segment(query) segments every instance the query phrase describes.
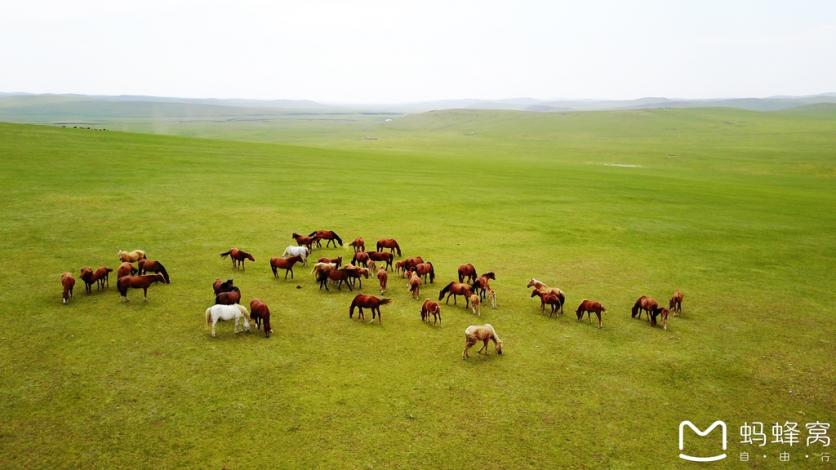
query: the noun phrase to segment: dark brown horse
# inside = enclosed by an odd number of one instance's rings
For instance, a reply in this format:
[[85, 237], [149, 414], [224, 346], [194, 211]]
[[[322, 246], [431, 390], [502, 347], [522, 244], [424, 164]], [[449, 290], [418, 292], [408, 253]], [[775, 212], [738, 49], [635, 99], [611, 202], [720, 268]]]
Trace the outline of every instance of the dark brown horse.
[[376, 251], [382, 251], [382, 249], [386, 248], [390, 249], [390, 253], [397, 251], [397, 256], [400, 257], [402, 256], [401, 250], [398, 243], [395, 239], [381, 239], [376, 242]]
[[633, 306], [631, 310], [631, 317], [636, 318], [637, 316], [640, 320], [642, 311], [645, 311], [649, 321], [651, 318], [651, 314], [658, 306], [657, 301], [651, 297], [645, 296], [640, 296], [636, 301]]
[[241, 295], [240, 288], [233, 286], [227, 291], [218, 293], [215, 298], [215, 304], [230, 305], [236, 304], [240, 303]]
[[342, 264], [342, 256], [340, 256], [335, 258], [331, 258], [323, 257], [318, 259], [319, 264], [320, 263], [332, 263], [336, 265], [336, 267], [340, 267]]
[[540, 290], [534, 289], [532, 292], [530, 297], [539, 296], [541, 301], [541, 313], [545, 313], [545, 306], [549, 305], [551, 309], [550, 314], [550, 319], [555, 312], [563, 313], [562, 307], [565, 302], [565, 298], [562, 292], [558, 293], [551, 292], [547, 290]]
[[354, 251], [354, 252], [363, 251], [365, 251], [365, 243], [363, 238], [362, 237], [358, 237], [348, 245], [352, 247]]
[[353, 315], [355, 307], [359, 308], [359, 312], [358, 319], [364, 319], [363, 308], [370, 308], [372, 312], [372, 319], [369, 321], [372, 322], [377, 314], [378, 322], [382, 324], [382, 319], [380, 311], [380, 305], [390, 304], [391, 299], [387, 298], [379, 298], [371, 295], [357, 294], [350, 305], [349, 313], [349, 317], [353, 319]]
[[580, 322], [585, 312], [587, 315], [591, 324], [591, 313], [595, 313], [597, 317], [598, 321], [598, 327], [601, 328], [602, 326], [602, 313], [606, 311], [606, 308], [602, 306], [600, 302], [592, 300], [584, 299], [580, 304], [576, 312], [577, 318]]
[[297, 245], [306, 247], [311, 251], [313, 243], [317, 241], [317, 236], [305, 236], [294, 232], [291, 237], [297, 242]]
[[669, 301], [669, 307], [670, 311], [674, 313], [674, 316], [678, 316], [682, 310], [682, 304], [684, 296], [680, 290], [676, 290], [673, 295]]
[[489, 283], [490, 280], [495, 280], [496, 278], [494, 272], [488, 272], [481, 275], [476, 281], [474, 285], [476, 290], [479, 293], [481, 301], [485, 299], [486, 293], [487, 291], [491, 290]]
[[138, 261], [138, 270], [139, 276], [150, 272], [154, 273], [158, 273], [162, 274], [165, 279], [165, 284], [170, 284], [170, 278], [165, 267], [157, 260], [143, 259]]
[[385, 261], [387, 270], [392, 270], [392, 264], [394, 257], [392, 253], [377, 251], [372, 252], [368, 252], [369, 259], [373, 261]]
[[368, 263], [370, 259], [368, 252], [362, 251], [357, 251], [352, 258], [351, 264], [358, 265], [363, 265], [364, 267], [368, 267]]
[[130, 275], [119, 278], [117, 282], [117, 286], [123, 302], [128, 302], [127, 293], [128, 288], [143, 289], [144, 296], [144, 300], [147, 301], [147, 291], [150, 285], [158, 282], [163, 283], [166, 281], [162, 274], [151, 274], [147, 275], [138, 275], [134, 276]]
[[423, 303], [421, 309], [421, 320], [429, 322], [430, 316], [431, 314], [434, 320], [433, 325], [441, 322], [441, 318], [440, 305], [435, 301], [429, 300], [431, 299], [426, 299]]
[[334, 247], [336, 247], [338, 242], [340, 247], [343, 245], [342, 239], [334, 232], [330, 230], [319, 230], [319, 231], [310, 232], [309, 236], [316, 236], [316, 243], [318, 247], [321, 247], [321, 240], [327, 240], [326, 247], [328, 247], [332, 242]]
[[473, 292], [472, 290], [472, 286], [468, 284], [455, 282], [449, 282], [440, 292], [438, 299], [439, 301], [443, 299], [446, 293], [445, 303], [448, 304], [450, 296], [452, 295], [454, 299], [454, 306], [457, 302], [457, 295], [463, 295], [466, 300], [466, 304], [465, 308], [469, 308], [469, 299]]
[[270, 322], [270, 318], [271, 314], [268, 306], [264, 302], [257, 298], [253, 298], [250, 303], [250, 319], [255, 322], [258, 330], [260, 330], [263, 322], [265, 337], [269, 338], [273, 331], [272, 330]]
[[138, 269], [135, 268], [132, 263], [128, 262], [123, 262], [117, 269], [117, 277], [116, 275], [117, 280], [122, 277], [128, 275], [138, 274]]
[[468, 283], [474, 283], [478, 276], [475, 267], [471, 264], [464, 264], [459, 266], [458, 271], [458, 278], [460, 283], [465, 282], [466, 278]]
[[426, 284], [429, 276], [429, 282], [434, 283], [435, 274], [434, 272], [434, 268], [431, 262], [426, 262], [424, 263], [420, 263], [414, 266], [414, 270], [420, 277], [421, 275], [425, 284]]
[[244, 251], [234, 247], [228, 251], [220, 254], [221, 258], [225, 258], [229, 255], [232, 261], [233, 269], [237, 269], [240, 265], [241, 270], [245, 270], [244, 265], [245, 261], [248, 259], [255, 262], [254, 257], [250, 254]]
[[349, 288], [349, 290], [354, 290], [350, 281], [351, 275], [345, 267], [341, 268], [318, 272], [318, 281], [320, 284], [320, 289], [325, 288], [327, 292], [329, 289], [327, 284], [329, 280], [337, 283], [338, 290], [341, 290], [341, 285], [346, 284]]
[[222, 292], [226, 292], [230, 291], [233, 287], [233, 279], [229, 279], [226, 281], [221, 281], [220, 279], [216, 279], [213, 283], [213, 290], [216, 295]]
[[274, 275], [274, 278], [278, 278], [278, 269], [282, 269], [286, 270], [284, 279], [287, 279], [288, 272], [290, 274], [292, 279], [294, 277], [293, 272], [293, 267], [295, 263], [303, 261], [302, 255], [295, 255], [297, 256], [286, 257], [288, 258], [273, 257], [270, 259], [270, 263], [271, 269]]
[[63, 304], [67, 304], [73, 295], [73, 291], [75, 280], [71, 273], [67, 272], [63, 272], [60, 278], [63, 290], [62, 299]]

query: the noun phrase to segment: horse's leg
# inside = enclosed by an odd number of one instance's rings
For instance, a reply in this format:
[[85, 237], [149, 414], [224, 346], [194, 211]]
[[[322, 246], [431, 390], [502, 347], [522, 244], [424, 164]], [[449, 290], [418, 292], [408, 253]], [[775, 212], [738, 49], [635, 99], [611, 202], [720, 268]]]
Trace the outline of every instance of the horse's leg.
[[148, 287], [144, 287], [143, 289], [144, 293], [144, 301], [148, 301], [147, 296], [147, 291]]
[[596, 315], [598, 319], [598, 327], [601, 328], [602, 328], [602, 316], [601, 312], [596, 312]]
[[216, 337], [216, 330], [215, 328], [217, 321], [216, 319], [213, 319], [211, 326], [211, 335], [212, 337]]

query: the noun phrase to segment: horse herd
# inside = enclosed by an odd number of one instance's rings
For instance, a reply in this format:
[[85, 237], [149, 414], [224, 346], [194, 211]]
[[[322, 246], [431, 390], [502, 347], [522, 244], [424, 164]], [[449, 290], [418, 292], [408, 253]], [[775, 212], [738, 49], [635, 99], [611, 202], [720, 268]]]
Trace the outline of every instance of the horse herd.
[[[342, 257], [317, 259], [311, 271], [320, 289], [330, 290], [329, 284], [340, 290], [344, 285], [350, 290], [362, 285], [362, 280], [375, 273], [382, 295], [387, 289], [390, 270], [407, 280], [406, 286], [412, 298], [420, 300], [420, 286], [434, 283], [436, 275], [433, 264], [419, 256], [394, 261], [395, 255], [402, 257], [401, 247], [395, 239], [378, 239], [374, 251], [366, 251], [365, 239], [357, 238], [348, 244], [354, 249], [350, 263], [343, 265]], [[473, 264], [463, 264], [457, 269], [458, 281], [450, 281], [439, 291], [438, 300], [425, 299], [420, 308], [421, 321], [441, 324], [441, 301], [448, 305], [451, 296], [456, 306], [458, 296], [464, 297], [465, 307], [480, 317], [482, 301], [486, 301], [496, 309], [496, 293], [489, 283], [497, 278], [493, 271], [479, 275]], [[269, 307], [260, 299], [252, 298], [249, 311], [240, 304], [241, 292], [231, 279], [224, 281], [216, 278], [213, 284], [214, 304], [205, 311], [206, 326], [211, 329], [211, 336], [216, 336], [215, 326], [220, 321], [234, 321], [234, 332], [250, 331], [250, 320], [269, 338], [272, 332]], [[116, 270], [117, 287], [122, 301], [126, 303], [128, 289], [142, 289], [146, 302], [148, 288], [155, 283], [170, 284], [170, 277], [162, 263], [148, 258], [143, 250], [117, 252], [121, 263]], [[294, 278], [293, 268], [298, 262], [306, 266], [315, 246], [343, 246], [343, 241], [333, 230], [318, 230], [307, 235], [291, 234], [297, 245], [288, 246], [280, 257], [270, 258], [269, 265], [275, 278], [279, 279], [279, 270], [285, 270], [284, 279]], [[670, 299], [668, 308], [661, 307], [653, 297], [639, 296], [631, 310], [632, 318], [640, 318], [644, 311], [651, 326], [656, 326], [660, 318], [662, 327], [666, 330], [670, 312], [677, 316], [682, 310], [683, 294], [677, 289]], [[526, 286], [532, 289], [530, 298], [539, 297], [542, 315], [549, 305], [549, 317], [562, 315], [566, 297], [563, 291], [532, 278]], [[491, 324], [469, 326], [465, 332], [465, 346], [461, 358], [468, 358], [468, 349], [481, 340], [484, 344], [478, 351], [487, 353], [488, 341], [494, 342], [496, 352], [502, 355], [502, 342]], [[382, 323], [380, 306], [391, 303], [391, 299], [358, 293], [349, 306], [349, 318], [353, 318], [356, 309], [360, 320], [365, 320], [363, 309], [370, 309], [372, 316], [369, 322]], [[109, 287], [109, 276], [113, 269], [103, 266], [95, 270], [84, 266], [79, 272], [87, 293], [91, 294], [94, 283], [99, 291]], [[579, 322], [586, 313], [590, 323], [592, 314], [596, 314], [598, 328], [603, 328], [602, 315], [607, 309], [597, 300], [583, 299], [575, 311]], [[233, 270], [245, 270], [245, 261], [256, 262], [252, 254], [234, 247], [219, 256], [231, 258]], [[62, 300], [65, 305], [72, 298], [75, 280], [70, 272], [61, 274]]]

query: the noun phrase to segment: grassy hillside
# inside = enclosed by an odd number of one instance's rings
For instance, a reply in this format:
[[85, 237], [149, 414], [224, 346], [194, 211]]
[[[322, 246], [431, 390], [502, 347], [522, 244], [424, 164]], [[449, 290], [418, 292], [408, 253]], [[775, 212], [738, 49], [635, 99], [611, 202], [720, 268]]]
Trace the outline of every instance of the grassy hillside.
[[[736, 427], [745, 421], [834, 421], [833, 325], [836, 236], [833, 148], [835, 118], [708, 109], [562, 114], [459, 112], [431, 113], [374, 124], [376, 141], [358, 137], [362, 132], [318, 123], [294, 133], [231, 126], [195, 128], [200, 135], [270, 140], [293, 134], [299, 146], [0, 124], [0, 182], [6, 190], [0, 203], [5, 323], [0, 339], [0, 467], [173, 466], [245, 468], [270, 466], [463, 467], [479, 462], [490, 467], [667, 467], [677, 465], [676, 427], [683, 418], [703, 423], [722, 418], [730, 425], [730, 456], [737, 456]], [[306, 269], [297, 268], [295, 282], [274, 281], [265, 261], [291, 243], [290, 232], [334, 228], [344, 239], [396, 237], [408, 256], [420, 255], [434, 262], [440, 278], [421, 295], [434, 296], [464, 261], [497, 273], [498, 310], [484, 309], [480, 320], [460, 307], [443, 306], [443, 327], [428, 327], [419, 321], [420, 302], [410, 299], [403, 282], [392, 275], [381, 325], [348, 320], [351, 292], [319, 292]], [[148, 304], [134, 291], [123, 305], [114, 289], [86, 296], [80, 284], [69, 306], [61, 306], [58, 274], [88, 265], [116, 265], [116, 250], [142, 248], [168, 266], [173, 283], [150, 288]], [[211, 339], [201, 321], [214, 279], [234, 277], [246, 300], [262, 297], [274, 311], [274, 338], [234, 334], [227, 324]], [[665, 300], [676, 287], [685, 293], [685, 311], [666, 332], [629, 317], [631, 302], [644, 293]], [[505, 342], [506, 354], [460, 360], [465, 326], [490, 321]], [[556, 320], [543, 317], [524, 284], [532, 275], [563, 289], [568, 295], [567, 315]], [[599, 299], [608, 308], [601, 331], [575, 319], [571, 311], [583, 297]], [[217, 255], [232, 246], [250, 250], [258, 261], [241, 274]], [[316, 256], [350, 256], [347, 249], [322, 249]], [[362, 291], [377, 293], [369, 280]]]

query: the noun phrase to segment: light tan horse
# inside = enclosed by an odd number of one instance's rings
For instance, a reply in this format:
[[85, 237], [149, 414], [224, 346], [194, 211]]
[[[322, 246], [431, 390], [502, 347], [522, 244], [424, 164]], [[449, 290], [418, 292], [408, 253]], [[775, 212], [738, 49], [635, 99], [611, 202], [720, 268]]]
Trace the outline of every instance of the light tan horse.
[[492, 309], [496, 309], [497, 308], [496, 299], [496, 292], [492, 288], [488, 288], [487, 297], [490, 303]]
[[485, 324], [483, 325], [470, 325], [465, 331], [465, 335], [466, 343], [462, 355], [462, 359], [465, 359], [469, 357], [468, 350], [479, 341], [483, 341], [483, 347], [478, 350], [478, 354], [484, 350], [486, 355], [487, 353], [488, 341], [494, 341], [496, 351], [500, 356], [502, 353], [503, 343], [496, 333], [494, 327], [490, 324]]
[[472, 294], [470, 297], [470, 305], [472, 312], [478, 316], [481, 316], [481, 305], [480, 296], [477, 294]]
[[118, 251], [117, 255], [122, 262], [129, 262], [133, 263], [141, 259], [146, 259], [146, 255], [144, 251], [139, 249], [137, 249], [129, 252], [122, 250]]

